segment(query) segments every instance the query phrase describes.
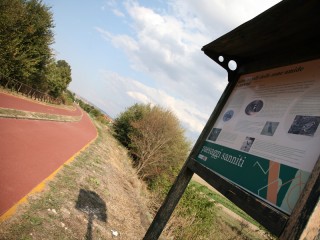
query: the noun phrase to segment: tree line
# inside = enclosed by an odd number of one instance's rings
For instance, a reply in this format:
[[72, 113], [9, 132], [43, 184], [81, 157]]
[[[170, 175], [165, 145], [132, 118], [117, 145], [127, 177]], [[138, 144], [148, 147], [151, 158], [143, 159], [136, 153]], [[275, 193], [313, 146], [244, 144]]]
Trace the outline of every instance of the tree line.
[[54, 40], [53, 28], [54, 28], [53, 16], [49, 7], [44, 4], [39, 0], [0, 0], [0, 44], [1, 48], [0, 55], [0, 79], [14, 79], [26, 84], [35, 89], [48, 94], [54, 97], [61, 97], [62, 93], [66, 90], [71, 80], [71, 66], [64, 60], [55, 60], [53, 52], [50, 46], [53, 44]]

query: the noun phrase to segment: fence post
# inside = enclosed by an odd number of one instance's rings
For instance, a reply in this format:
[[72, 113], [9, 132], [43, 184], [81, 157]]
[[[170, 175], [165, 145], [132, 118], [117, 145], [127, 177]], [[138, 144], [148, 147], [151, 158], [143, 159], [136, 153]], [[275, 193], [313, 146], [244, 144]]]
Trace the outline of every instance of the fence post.
[[22, 86], [22, 83], [21, 83], [17, 91], [18, 92], [19, 92]]
[[8, 84], [9, 84], [10, 80], [11, 79], [9, 79], [6, 84], [5, 87], [6, 89]]
[[162, 232], [164, 228], [175, 208], [183, 194], [194, 173], [187, 166], [187, 161], [181, 170], [176, 180], [172, 186], [165, 200], [160, 208], [157, 213], [154, 219], [146, 233], [143, 240], [153, 240], [158, 239]]

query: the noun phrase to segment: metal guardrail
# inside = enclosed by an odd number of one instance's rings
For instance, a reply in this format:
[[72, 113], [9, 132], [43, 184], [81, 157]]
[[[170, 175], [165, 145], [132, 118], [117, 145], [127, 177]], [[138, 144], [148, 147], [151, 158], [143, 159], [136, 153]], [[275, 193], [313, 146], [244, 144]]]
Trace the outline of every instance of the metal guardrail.
[[0, 85], [3, 86], [3, 87], [22, 94], [33, 99], [45, 102], [56, 104], [61, 104], [62, 101], [47, 94], [35, 89], [31, 87], [26, 84], [16, 80], [8, 78], [9, 77], [3, 78], [5, 77], [0, 76]]

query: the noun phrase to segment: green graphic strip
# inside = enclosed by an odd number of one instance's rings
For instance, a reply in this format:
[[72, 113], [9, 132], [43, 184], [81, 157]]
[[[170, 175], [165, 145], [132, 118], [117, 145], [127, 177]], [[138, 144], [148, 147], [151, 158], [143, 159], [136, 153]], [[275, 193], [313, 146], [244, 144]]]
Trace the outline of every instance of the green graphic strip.
[[[263, 199], [267, 199], [269, 166], [270, 162], [269, 160], [240, 151], [209, 142], [205, 142], [196, 160], [203, 165], [226, 178]], [[281, 165], [279, 178], [282, 180], [278, 182], [280, 183], [289, 182], [283, 186], [279, 184], [279, 188], [276, 205], [280, 208], [281, 205], [291, 185], [290, 180], [294, 179], [298, 169], [290, 167], [285, 165]]]

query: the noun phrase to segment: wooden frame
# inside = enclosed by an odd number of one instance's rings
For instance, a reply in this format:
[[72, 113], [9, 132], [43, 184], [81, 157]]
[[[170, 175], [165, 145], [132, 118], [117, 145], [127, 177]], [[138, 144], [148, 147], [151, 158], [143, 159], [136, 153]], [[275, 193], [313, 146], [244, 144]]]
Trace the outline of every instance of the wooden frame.
[[[285, 0], [246, 23], [205, 46], [202, 49], [206, 55], [228, 71], [228, 84], [189, 156], [186, 162], [144, 237], [145, 240], [157, 239], [161, 233], [194, 173], [196, 173], [251, 216], [272, 233], [282, 239], [298, 239], [304, 229], [313, 210], [319, 200], [320, 192], [320, 157], [318, 160], [301, 195], [290, 216], [262, 201], [198, 163], [195, 159], [198, 155], [205, 140], [237, 83], [241, 75], [274, 68], [308, 61], [320, 58], [320, 33], [317, 29], [320, 24], [320, 16], [317, 11], [320, 7], [320, 2], [316, 0], [303, 1], [299, 0]], [[237, 69], [233, 71], [227, 66], [230, 60], [236, 61]], [[218, 60], [221, 55], [225, 61]]]

